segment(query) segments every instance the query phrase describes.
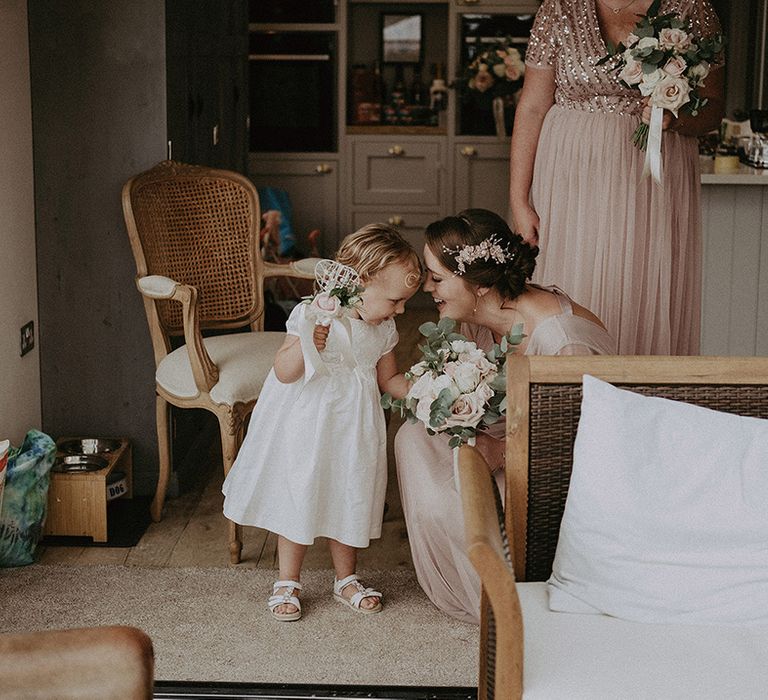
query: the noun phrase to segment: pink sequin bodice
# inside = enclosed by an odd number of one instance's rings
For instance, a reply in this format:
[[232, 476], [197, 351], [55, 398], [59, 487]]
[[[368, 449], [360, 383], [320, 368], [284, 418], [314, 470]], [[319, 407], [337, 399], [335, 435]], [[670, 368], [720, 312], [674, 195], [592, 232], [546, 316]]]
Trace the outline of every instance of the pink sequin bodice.
[[[555, 103], [561, 107], [585, 111], [638, 115], [643, 109], [643, 99], [637, 90], [624, 88], [619, 82], [616, 73], [609, 64], [595, 65], [608, 51], [599, 25], [595, 0], [544, 0], [537, 14], [526, 53], [526, 64], [536, 67], [552, 67], [555, 72]], [[665, 0], [660, 8], [663, 13], [672, 12], [691, 19], [693, 32], [696, 36], [707, 36], [720, 32], [720, 25], [713, 8], [707, 0]]]

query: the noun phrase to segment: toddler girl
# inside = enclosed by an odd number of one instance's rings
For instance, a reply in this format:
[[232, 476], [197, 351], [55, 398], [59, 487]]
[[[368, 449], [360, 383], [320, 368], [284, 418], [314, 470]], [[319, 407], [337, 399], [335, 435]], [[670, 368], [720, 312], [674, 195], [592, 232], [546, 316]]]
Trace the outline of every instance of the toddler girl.
[[267, 603], [274, 617], [281, 621], [297, 620], [301, 617], [300, 572], [306, 549], [318, 536], [327, 536], [336, 576], [333, 588], [334, 597], [360, 613], [380, 612], [382, 593], [361, 585], [356, 574], [357, 548], [366, 547], [370, 539], [380, 537], [387, 478], [385, 419], [379, 403], [380, 390], [402, 398], [409, 388], [404, 376], [397, 372], [393, 351], [398, 339], [393, 316], [403, 313], [405, 303], [418, 289], [422, 270], [417, 254], [395, 229], [383, 224], [371, 224], [344, 238], [335, 260], [357, 271], [362, 289], [359, 302], [335, 315], [327, 326], [315, 324], [315, 305], [299, 304], [287, 319], [287, 336], [261, 392], [240, 452], [224, 483], [224, 514], [237, 523], [264, 528], [278, 534], [279, 578]]

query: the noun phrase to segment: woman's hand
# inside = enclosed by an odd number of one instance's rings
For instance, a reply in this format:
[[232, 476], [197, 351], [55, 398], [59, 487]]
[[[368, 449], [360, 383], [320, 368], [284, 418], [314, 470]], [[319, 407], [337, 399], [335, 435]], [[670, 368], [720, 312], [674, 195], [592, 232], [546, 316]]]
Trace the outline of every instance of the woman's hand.
[[522, 236], [525, 241], [531, 245], [538, 245], [539, 235], [538, 236], [539, 218], [535, 210], [528, 204], [512, 209], [512, 216], [514, 223], [514, 228], [515, 232]]
[[505, 440], [498, 440], [480, 432], [476, 438], [476, 447], [483, 456], [488, 464], [491, 472], [493, 472], [505, 467]]
[[[671, 127], [673, 123], [677, 121], [677, 118], [667, 109], [663, 110], [662, 126], [662, 130], [666, 130]], [[646, 99], [646, 104], [641, 115], [641, 121], [646, 124], [650, 124], [652, 108], [648, 103], [648, 99]]]
[[314, 344], [318, 352], [322, 352], [326, 347], [328, 334], [329, 334], [330, 326], [320, 325], [319, 324], [314, 326], [313, 339]]

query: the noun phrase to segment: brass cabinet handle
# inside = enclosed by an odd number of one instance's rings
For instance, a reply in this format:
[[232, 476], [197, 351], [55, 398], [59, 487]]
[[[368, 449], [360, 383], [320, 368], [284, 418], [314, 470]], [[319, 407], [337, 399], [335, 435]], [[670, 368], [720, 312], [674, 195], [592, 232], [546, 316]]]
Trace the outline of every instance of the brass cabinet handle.
[[477, 153], [477, 149], [472, 146], [463, 146], [460, 151], [461, 155], [468, 157], [474, 157]]
[[393, 226], [402, 226], [404, 222], [404, 219], [400, 216], [395, 215], [397, 216], [393, 216], [388, 219], [388, 223]]
[[319, 174], [326, 174], [332, 172], [332, 167], [329, 165], [324, 163], [322, 164], [318, 164], [315, 168], [315, 172]]
[[399, 156], [404, 155], [405, 152], [403, 147], [399, 145], [394, 145], [388, 149], [389, 155], [394, 156]]

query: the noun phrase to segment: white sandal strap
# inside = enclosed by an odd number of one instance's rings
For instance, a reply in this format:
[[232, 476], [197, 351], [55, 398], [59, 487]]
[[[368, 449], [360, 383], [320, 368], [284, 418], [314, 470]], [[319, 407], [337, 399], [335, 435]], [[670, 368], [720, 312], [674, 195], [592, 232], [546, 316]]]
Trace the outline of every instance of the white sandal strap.
[[276, 594], [276, 591], [280, 588], [292, 588], [301, 591], [303, 586], [297, 581], [293, 580], [277, 580], [273, 585], [273, 594]]
[[287, 592], [283, 594], [271, 596], [268, 600], [268, 608], [273, 611], [277, 606], [285, 604], [292, 604], [296, 607], [298, 611], [301, 611], [301, 606], [299, 598]]
[[353, 573], [341, 580], [334, 580], [334, 591], [339, 594], [340, 594], [343, 589], [344, 588], [351, 583], [359, 580], [358, 574]]
[[334, 586], [334, 592], [338, 595], [343, 595], [342, 590], [351, 584], [354, 584], [357, 590], [351, 597], [349, 601], [352, 606], [359, 609], [362, 600], [371, 597], [383, 597], [382, 593], [371, 588], [365, 588], [359, 582], [359, 578], [356, 574], [352, 574], [339, 581], [335, 579]]

